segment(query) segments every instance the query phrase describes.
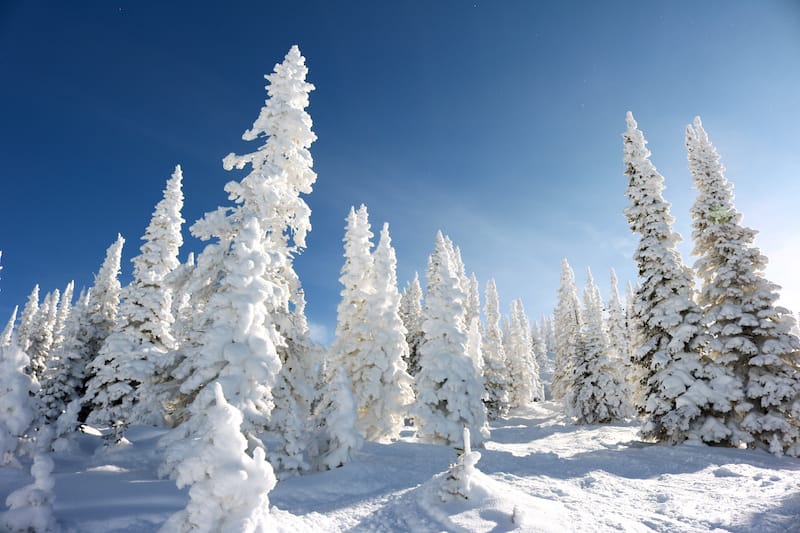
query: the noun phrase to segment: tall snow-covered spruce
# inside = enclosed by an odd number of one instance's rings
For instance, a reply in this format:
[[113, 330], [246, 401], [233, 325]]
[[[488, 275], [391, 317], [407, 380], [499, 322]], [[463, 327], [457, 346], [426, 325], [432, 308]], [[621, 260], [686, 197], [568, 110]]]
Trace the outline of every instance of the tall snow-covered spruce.
[[408, 284], [401, 295], [400, 314], [407, 332], [406, 339], [409, 349], [408, 356], [406, 360], [408, 373], [413, 377], [419, 372], [419, 348], [422, 341], [422, 332], [421, 328], [422, 320], [422, 291], [417, 272], [414, 277]]
[[605, 423], [623, 419], [627, 413], [626, 389], [623, 381], [618, 374], [618, 366], [608, 357], [609, 342], [602, 316], [602, 302], [600, 293], [589, 270], [584, 295], [583, 317], [584, 321], [584, 349], [581, 356], [578, 360], [572, 375], [572, 401], [568, 411], [581, 423], [590, 424]]
[[[253, 126], [242, 135], [245, 140], [267, 139], [256, 151], [242, 155], [228, 154], [222, 163], [227, 170], [249, 168], [250, 172], [240, 181], [229, 181], [224, 188], [235, 205], [208, 213], [190, 228], [194, 235], [204, 240], [217, 239], [202, 251], [186, 285], [193, 293], [188, 305], [197, 311], [181, 323], [183, 355], [172, 372], [179, 387], [177, 419], [187, 419], [192, 401], [213, 382], [219, 382], [228, 401], [244, 414], [243, 431], [252, 436], [253, 431], [270, 430], [280, 441], [270, 455], [280, 469], [304, 470], [304, 447], [309, 441], [302, 432], [310, 427], [313, 386], [309, 382], [320, 363], [317, 350], [313, 350], [304, 313], [305, 299], [293, 263], [294, 256], [304, 250], [310, 225], [310, 209], [300, 194], [309, 194], [316, 179], [309, 147], [316, 140], [306, 108], [313, 85], [306, 82], [307, 67], [296, 45], [266, 78], [268, 98]], [[194, 431], [190, 415], [176, 434], [190, 434]]]
[[717, 442], [728, 435], [729, 431], [710, 416], [713, 411], [728, 411], [732, 402], [742, 391], [730, 387], [731, 382], [720, 367], [702, 357], [699, 351], [706, 340], [701, 327], [701, 310], [693, 300], [693, 274], [683, 263], [676, 246], [681, 237], [672, 230], [673, 218], [670, 213], [670, 204], [663, 199], [664, 180], [649, 159], [650, 154], [643, 135], [630, 112], [627, 116], [627, 131], [623, 134], [625, 172], [629, 180], [626, 194], [631, 201], [625, 212], [632, 231], [640, 235], [640, 241], [634, 256], [639, 271], [640, 285], [635, 293], [634, 314], [637, 329], [634, 362], [640, 368], [641, 404], [636, 406], [644, 419], [642, 436], [664, 442], [679, 443], [691, 438]]
[[564, 403], [565, 407], [569, 408], [572, 377], [577, 362], [582, 355], [583, 346], [581, 334], [582, 326], [582, 319], [573, 270], [566, 259], [562, 259], [561, 278], [556, 308], [554, 314], [554, 322], [555, 336], [554, 340], [555, 354], [553, 378], [551, 388], [553, 398]]
[[184, 221], [180, 214], [183, 203], [181, 167], [178, 165], [166, 185], [162, 199], [156, 206], [150, 222], [142, 239], [141, 253], [132, 260], [134, 267], [132, 283], [123, 289], [118, 319], [95, 360], [91, 363], [92, 377], [88, 385], [87, 396], [91, 403], [92, 411], [89, 417], [89, 422], [104, 424], [135, 421], [156, 424], [164, 423], [163, 408], [156, 403], [157, 394], [154, 388], [163, 369], [161, 358], [170, 350], [176, 347], [171, 331], [174, 320], [172, 313], [172, 291], [165, 281], [166, 276], [178, 266], [178, 252], [182, 243], [181, 226]]
[[408, 345], [406, 341], [406, 331], [399, 313], [400, 297], [397, 286], [396, 257], [389, 233], [388, 224], [384, 224], [377, 247], [373, 254], [371, 281], [372, 292], [367, 298], [367, 308], [372, 329], [371, 345], [365, 352], [365, 364], [360, 373], [364, 382], [360, 389], [355, 388], [356, 396], [359, 401], [359, 426], [366, 439], [379, 440], [398, 437], [414, 397], [405, 361], [408, 356]]
[[511, 307], [509, 337], [506, 355], [510, 377], [509, 386], [510, 405], [514, 408], [526, 408], [531, 402], [544, 400], [544, 390], [540, 380], [538, 365], [533, 351], [533, 347], [530, 336], [530, 323], [521, 300], [513, 300]]
[[777, 454], [800, 456], [800, 341], [791, 331], [794, 321], [790, 311], [777, 305], [779, 287], [767, 280], [764, 275], [767, 259], [754, 244], [756, 231], [742, 225], [742, 216], [735, 208], [732, 184], [726, 179], [720, 159], [698, 116], [685, 132], [689, 166], [698, 194], [692, 209], [695, 269], [703, 284], [698, 298], [704, 314], [704, 324], [711, 338], [708, 347], [709, 356], [733, 375], [736, 381], [735, 386], [746, 393], [736, 401], [734, 409], [720, 414], [719, 421], [731, 431], [731, 444], [765, 448]]
[[494, 279], [490, 279], [487, 283], [485, 289], [485, 303], [486, 331], [483, 337], [484, 377], [484, 385], [485, 389], [484, 400], [487, 410], [487, 415], [490, 420], [495, 420], [507, 415], [510, 407], [509, 388], [510, 377], [500, 324], [500, 310], [499, 297]]
[[489, 436], [485, 408], [482, 402], [483, 391], [481, 380], [467, 352], [467, 331], [464, 323], [465, 311], [465, 292], [462, 288], [454, 248], [438, 231], [434, 250], [429, 259], [427, 275], [427, 289], [422, 330], [424, 335], [420, 358], [420, 371], [417, 376], [417, 393], [416, 410], [419, 435], [431, 443], [454, 445], [460, 444], [465, 426], [470, 428], [473, 444], [479, 445]]

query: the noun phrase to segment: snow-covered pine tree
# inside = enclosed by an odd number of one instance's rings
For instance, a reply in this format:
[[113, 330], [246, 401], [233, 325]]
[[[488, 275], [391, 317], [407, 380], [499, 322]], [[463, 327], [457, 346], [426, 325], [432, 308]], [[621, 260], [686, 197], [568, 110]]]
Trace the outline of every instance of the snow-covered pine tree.
[[63, 331], [64, 339], [60, 346], [55, 349], [48, 363], [38, 396], [39, 413], [44, 417], [45, 423], [52, 424], [66, 411], [67, 404], [81, 397], [84, 384], [85, 368], [88, 363], [84, 358], [84, 346], [89, 337], [90, 331], [88, 324], [88, 310], [89, 292], [82, 291], [76, 304], [72, 306]]
[[537, 364], [538, 372], [539, 376], [545, 395], [542, 399], [549, 396], [549, 384], [545, 384], [544, 374], [549, 374], [549, 360], [547, 354], [543, 331], [540, 322], [534, 321], [531, 326], [530, 336], [533, 354]]
[[543, 330], [543, 335], [545, 340], [546, 350], [549, 357], [555, 353], [555, 332], [553, 318], [551, 315], [546, 315], [542, 317], [541, 323]]
[[[566, 259], [562, 259], [561, 280], [558, 295], [557, 305], [554, 313], [555, 345], [555, 353], [553, 377], [551, 388], [552, 395], [554, 399], [563, 403], [567, 398], [573, 378], [572, 374], [578, 361], [582, 356], [583, 347], [581, 330], [583, 326], [574, 273]], [[565, 402], [565, 408], [569, 409], [569, 405]]]
[[509, 400], [512, 408], [524, 408], [534, 401], [542, 401], [545, 397], [539, 374], [537, 362], [533, 352], [532, 343], [530, 337], [530, 325], [521, 300], [514, 300], [511, 305], [509, 339], [508, 349], [506, 355], [510, 375]]
[[16, 454], [21, 441], [28, 433], [34, 418], [34, 411], [30, 396], [35, 393], [38, 387], [25, 370], [30, 364], [29, 357], [13, 340], [9, 345], [0, 347], [0, 467], [16, 462]]
[[428, 442], [451, 445], [459, 444], [464, 426], [471, 428], [473, 443], [478, 446], [489, 434], [482, 398], [482, 388], [472, 362], [466, 352], [467, 337], [464, 322], [465, 293], [460, 285], [460, 278], [454, 267], [454, 255], [444, 236], [438, 231], [434, 251], [429, 258], [425, 307], [423, 315], [423, 331], [424, 337], [420, 352], [420, 371], [417, 376], [417, 397], [416, 410], [419, 435]]
[[632, 231], [640, 235], [640, 241], [634, 257], [637, 263], [641, 283], [636, 292], [634, 306], [634, 319], [638, 329], [634, 361], [642, 370], [640, 385], [643, 390], [643, 403], [636, 406], [644, 419], [641, 435], [663, 442], [679, 443], [689, 438], [701, 438], [708, 441], [719, 440], [727, 436], [729, 430], [707, 415], [713, 410], [728, 411], [732, 400], [741, 395], [741, 391], [730, 387], [730, 383], [714, 363], [702, 358], [698, 351], [706, 341], [700, 322], [702, 317], [701, 310], [693, 300], [693, 274], [683, 263], [676, 246], [681, 237], [672, 230], [673, 218], [670, 213], [670, 204], [662, 197], [663, 179], [649, 159], [650, 152], [632, 114], [627, 112], [627, 131], [623, 134], [625, 173], [629, 179], [626, 194], [631, 201], [625, 212]]
[[421, 344], [423, 336], [421, 328], [422, 322], [422, 291], [417, 272], [414, 277], [404, 290], [401, 296], [400, 315], [407, 332], [406, 339], [409, 348], [408, 357], [406, 361], [408, 373], [413, 377], [419, 372], [419, 348]]
[[15, 306], [3, 331], [0, 335], [0, 347], [4, 346], [8, 346], [11, 342], [15, 330], [15, 326], [18, 310], [18, 306]]
[[77, 350], [77, 353], [61, 353], [58, 357], [60, 361], [69, 360], [67, 371], [71, 374], [67, 381], [77, 378], [81, 383], [74, 391], [81, 395], [81, 409], [78, 415], [78, 421], [85, 421], [91, 410], [91, 402], [85, 396], [89, 380], [93, 377], [91, 364], [98, 355], [106, 339], [110, 334], [116, 322], [121, 290], [119, 279], [121, 256], [124, 238], [119, 234], [117, 239], [107, 250], [104, 261], [95, 277], [95, 281], [91, 291], [91, 296], [88, 300], [84, 322], [76, 338], [76, 342], [67, 348]]
[[478, 319], [480, 324], [480, 306], [479, 283], [475, 274], [473, 272], [469, 279], [467, 297], [467, 301], [465, 319], [465, 324], [470, 325], [472, 324], [473, 319]]
[[582, 316], [584, 321], [584, 350], [573, 372], [573, 382], [570, 388], [569, 414], [575, 417], [578, 423], [585, 424], [605, 423], [623, 419], [628, 414], [627, 401], [627, 391], [618, 373], [619, 363], [608, 358], [609, 342], [602, 314], [602, 299], [589, 269], [584, 294], [584, 304]]
[[321, 398], [315, 409], [314, 417], [318, 422], [315, 445], [310, 449], [315, 470], [331, 470], [342, 466], [350, 461], [355, 453], [363, 446], [363, 438], [356, 428], [357, 418], [357, 411], [356, 404], [349, 378], [342, 367], [330, 368], [322, 386]]
[[60, 293], [57, 288], [54, 292], [46, 294], [33, 320], [29, 335], [29, 344], [27, 352], [31, 360], [30, 373], [32, 377], [37, 383], [41, 382], [43, 373], [47, 366], [48, 359], [54, 340], [54, 330], [56, 323], [58, 306], [60, 298]]
[[610, 275], [610, 292], [607, 305], [607, 310], [608, 356], [611, 359], [619, 360], [622, 365], [620, 368], [627, 367], [628, 362], [627, 357], [629, 341], [627, 333], [625, 312], [620, 299], [618, 289], [618, 281], [615, 270], [611, 268]]
[[490, 279], [486, 284], [485, 295], [486, 332], [483, 338], [484, 373], [484, 383], [485, 389], [484, 400], [487, 410], [487, 415], [490, 420], [495, 420], [508, 414], [510, 403], [508, 391], [510, 378], [500, 324], [500, 310], [499, 297], [494, 279]]
[[29, 295], [19, 320], [17, 327], [17, 343], [24, 353], [30, 348], [31, 341], [31, 337], [36, 326], [36, 321], [39, 310], [39, 297], [40, 289], [38, 284], [36, 284]]
[[406, 332], [399, 314], [399, 295], [396, 276], [396, 258], [389, 233], [388, 224], [383, 225], [378, 246], [374, 252], [369, 285], [372, 290], [366, 297], [366, 319], [372, 333], [369, 342], [359, 353], [361, 362], [353, 375], [353, 386], [359, 413], [358, 427], [362, 435], [369, 440], [384, 440], [398, 437], [414, 398], [411, 386], [411, 378], [406, 371], [405, 359], [408, 353], [408, 347], [405, 338]]
[[74, 281], [70, 281], [65, 288], [61, 296], [57, 311], [55, 323], [53, 330], [53, 337], [52, 350], [58, 349], [62, 344], [64, 340], [64, 331], [66, 323], [72, 308], [72, 302], [74, 291]]
[[165, 448], [165, 459], [161, 471], [175, 479], [178, 488], [189, 486], [189, 503], [185, 509], [171, 516], [160, 531], [186, 533], [196, 531], [241, 531], [264, 533], [275, 530], [275, 523], [270, 515], [268, 494], [277, 483], [272, 468], [266, 460], [263, 448], [255, 448], [251, 457], [247, 452], [248, 443], [240, 430], [243, 424], [243, 415], [237, 408], [226, 401], [222, 386], [215, 382], [201, 391], [191, 408], [192, 419], [200, 421], [191, 439], [175, 438], [176, 434], [169, 434], [161, 443]]
[[98, 355], [90, 365], [91, 379], [88, 384], [87, 398], [91, 403], [91, 413], [87, 421], [94, 424], [119, 424], [126, 425], [132, 421], [156, 425], [164, 423], [165, 411], [157, 400], [156, 386], [164, 369], [162, 359], [167, 352], [176, 346], [171, 330], [174, 319], [172, 313], [172, 291], [165, 281], [166, 276], [179, 265], [178, 252], [182, 243], [181, 226], [184, 221], [181, 215], [183, 200], [181, 167], [177, 165], [164, 190], [163, 197], [156, 206], [142, 239], [141, 253], [132, 259], [134, 267], [132, 283], [124, 289], [119, 315], [112, 332], [105, 341]]
[[[266, 301], [270, 327], [274, 327], [278, 333], [276, 348], [283, 364], [279, 379], [283, 390], [276, 400], [273, 430], [279, 435], [288, 436], [292, 427], [308, 426], [312, 417], [309, 411], [316, 399], [306, 396], [313, 391], [323, 352], [310, 341], [310, 333], [305, 315], [305, 299], [299, 278], [293, 267], [293, 258], [306, 247], [306, 237], [311, 228], [309, 207], [301, 195], [310, 193], [317, 177], [313, 169], [313, 161], [309, 148], [317, 138], [312, 129], [312, 120], [306, 110], [309, 104], [309, 94], [315, 87], [306, 81], [308, 70], [298, 47], [293, 45], [281, 64], [276, 64], [273, 72], [266, 76], [268, 97], [252, 127], [243, 134], [243, 140], [267, 139], [265, 143], [253, 152], [241, 155], [230, 154], [222, 161], [226, 169], [241, 169], [251, 164], [251, 172], [239, 182], [229, 182], [225, 188], [233, 200], [256, 215], [264, 230], [271, 259], [264, 277], [275, 289], [277, 297]], [[282, 443], [286, 457], [297, 453], [288, 451], [292, 444]]]
[[[244, 418], [243, 431], [247, 434], [265, 430], [272, 407], [272, 391], [281, 363], [276, 349], [277, 333], [268, 323], [266, 301], [275, 298], [279, 291], [264, 278], [271, 257], [258, 219], [243, 209], [242, 214], [251, 215], [241, 221], [236, 217], [218, 217], [211, 213], [196, 223], [192, 229], [195, 234], [207, 240], [216, 235], [223, 243], [226, 235], [232, 235], [221, 263], [222, 275], [202, 314], [206, 330], [199, 332], [198, 340], [187, 348], [186, 358], [179, 370], [187, 376], [179, 391], [195, 403], [202, 392], [218, 382], [232, 405], [242, 412]], [[191, 416], [172, 432], [186, 438], [201, 431], [202, 419]], [[218, 244], [210, 244], [212, 253], [216, 253]], [[190, 406], [190, 413], [198, 412]]]
[[765, 448], [776, 454], [800, 455], [800, 341], [791, 331], [794, 321], [790, 311], [777, 305], [779, 287], [764, 277], [767, 259], [754, 244], [756, 231], [742, 225], [742, 217], [734, 205], [733, 185], [726, 179], [720, 159], [698, 116], [685, 132], [689, 166], [698, 194], [692, 209], [695, 269], [703, 284], [697, 300], [704, 312], [704, 324], [712, 338], [707, 348], [710, 357], [735, 376], [737, 391], [740, 387], [746, 394], [736, 402], [734, 408], [719, 415], [719, 421], [732, 431], [731, 443]]

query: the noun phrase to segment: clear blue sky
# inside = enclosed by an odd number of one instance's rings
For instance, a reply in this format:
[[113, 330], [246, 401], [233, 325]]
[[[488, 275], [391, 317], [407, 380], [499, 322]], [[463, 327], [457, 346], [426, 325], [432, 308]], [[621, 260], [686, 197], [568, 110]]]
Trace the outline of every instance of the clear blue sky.
[[[636, 275], [631, 258], [636, 243], [621, 212], [626, 204], [621, 141], [625, 111], [632, 110], [650, 143], [654, 162], [665, 177], [678, 229], [688, 241], [692, 192], [683, 143], [684, 127], [699, 113], [728, 170], [747, 224], [761, 231], [758, 243], [771, 258], [770, 277], [785, 286], [785, 299], [800, 310], [800, 284], [797, 280], [800, 170], [800, 3], [795, 1], [549, 2], [520, 1], [294, 2], [110, 2], [11, 1], [0, 4], [0, 173], [0, 248], [4, 267], [0, 284], [0, 323], [38, 282], [46, 292], [75, 279], [78, 287], [90, 285], [106, 249], [120, 231], [126, 238], [122, 280], [128, 281], [143, 230], [176, 162], [184, 166], [185, 217], [189, 222], [226, 201], [224, 182], [242, 176], [222, 170], [221, 159], [228, 153], [256, 149], [239, 138], [256, 117], [265, 97], [263, 76], [297, 43], [308, 61], [310, 81], [316, 85], [309, 108], [319, 140], [311, 147], [319, 182], [308, 199], [313, 211], [308, 250], [295, 261], [309, 299], [308, 313], [312, 323], [332, 329], [338, 300], [344, 219], [351, 204], [367, 203], [375, 231], [388, 220], [397, 250], [401, 285], [424, 268], [438, 228], [461, 246], [466, 265], [483, 282], [496, 277], [504, 309], [512, 298], [522, 297], [532, 318], [553, 309], [561, 257], [569, 258], [582, 285], [586, 266], [591, 266], [606, 295], [608, 269], [615, 266], [623, 283]], [[182, 256], [201, 245], [188, 237]]]

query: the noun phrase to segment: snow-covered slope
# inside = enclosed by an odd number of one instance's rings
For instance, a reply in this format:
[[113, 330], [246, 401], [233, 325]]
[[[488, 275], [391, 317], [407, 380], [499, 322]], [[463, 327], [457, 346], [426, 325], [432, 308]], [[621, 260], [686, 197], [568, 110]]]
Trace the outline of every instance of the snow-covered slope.
[[[325, 531], [501, 532], [505, 531], [760, 532], [800, 531], [800, 461], [775, 457], [764, 452], [685, 445], [670, 447], [639, 442], [635, 425], [570, 426], [554, 404], [544, 403], [495, 423], [472, 480], [471, 498], [444, 503], [438, 495], [443, 474], [457, 457], [455, 449], [418, 443], [410, 436], [392, 444], [367, 444], [354, 461], [337, 470], [282, 480], [270, 494], [274, 515], [286, 532]], [[77, 453], [55, 456], [56, 518], [67, 532], [153, 532], [172, 514], [187, 505], [187, 493], [155, 475], [160, 459], [154, 443], [164, 431], [140, 426], [127, 432], [131, 444], [107, 451], [98, 437], [84, 435]], [[0, 498], [31, 480], [25, 470], [0, 468]]]

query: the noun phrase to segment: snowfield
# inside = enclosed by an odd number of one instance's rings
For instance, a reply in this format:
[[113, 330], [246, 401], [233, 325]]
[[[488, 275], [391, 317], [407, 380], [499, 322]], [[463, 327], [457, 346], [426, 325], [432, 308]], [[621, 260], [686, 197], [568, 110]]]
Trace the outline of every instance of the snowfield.
[[[456, 459], [456, 451], [449, 447], [420, 444], [407, 431], [401, 441], [390, 444], [367, 443], [352, 462], [336, 470], [282, 480], [270, 494], [274, 515], [284, 532], [323, 531], [503, 532], [508, 531], [749, 532], [800, 531], [800, 461], [776, 457], [764, 452], [688, 445], [668, 446], [645, 443], [637, 438], [637, 424], [578, 426], [568, 424], [556, 403], [544, 402], [492, 424], [492, 437], [480, 451], [469, 500], [444, 503], [439, 496], [442, 475]], [[135, 426], [126, 434], [130, 444], [106, 450], [98, 436], [83, 435], [76, 453], [55, 455], [55, 517], [66, 532], [94, 533], [155, 531], [173, 513], [185, 508], [189, 496], [155, 474], [161, 458], [155, 444], [165, 430]], [[30, 481], [27, 468], [0, 468], [0, 498]]]

